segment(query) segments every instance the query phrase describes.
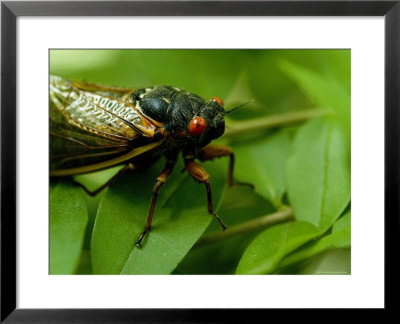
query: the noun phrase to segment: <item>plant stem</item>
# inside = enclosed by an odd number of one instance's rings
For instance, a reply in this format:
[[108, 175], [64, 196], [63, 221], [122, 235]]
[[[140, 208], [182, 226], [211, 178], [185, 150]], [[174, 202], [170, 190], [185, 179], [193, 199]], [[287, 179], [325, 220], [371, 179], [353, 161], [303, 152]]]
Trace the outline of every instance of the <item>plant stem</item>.
[[287, 221], [293, 220], [293, 211], [289, 206], [285, 206], [280, 211], [263, 216], [237, 225], [229, 228], [227, 230], [206, 235], [199, 239], [193, 248], [197, 248], [230, 238], [237, 235], [259, 229], [275, 224]]
[[229, 125], [229, 129], [226, 130], [224, 137], [233, 137], [249, 131], [253, 131], [266, 129], [270, 128], [303, 121], [311, 118], [332, 113], [326, 109], [309, 109], [311, 110], [306, 110], [289, 112], [280, 114], [272, 115], [265, 117], [252, 119], [245, 121], [236, 122]]

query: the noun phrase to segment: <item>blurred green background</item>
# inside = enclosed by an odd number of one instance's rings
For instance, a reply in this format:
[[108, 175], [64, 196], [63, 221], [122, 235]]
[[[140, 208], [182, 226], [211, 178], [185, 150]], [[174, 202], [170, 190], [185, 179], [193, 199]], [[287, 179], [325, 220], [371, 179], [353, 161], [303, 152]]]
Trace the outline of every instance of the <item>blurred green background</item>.
[[[271, 226], [205, 247], [192, 249], [190, 244], [183, 249], [176, 266], [165, 269], [165, 273], [185, 274], [246, 273], [350, 273], [350, 136], [351, 50], [229, 50], [50, 50], [50, 73], [70, 79], [120, 87], [139, 88], [162, 84], [176, 86], [206, 98], [217, 96], [223, 99], [227, 110], [243, 103], [248, 103], [227, 116], [227, 132], [244, 122], [278, 117], [290, 112], [323, 111], [324, 116], [313, 121], [289, 122], [255, 131], [250, 126], [238, 135], [217, 140], [233, 147], [237, 157], [235, 176], [240, 180], [255, 184], [255, 191], [240, 187], [228, 188], [219, 204], [219, 215], [232, 225], [278, 211], [283, 206], [290, 205], [294, 211], [295, 222]], [[97, 209], [100, 199], [105, 206], [107, 199], [103, 193], [94, 198], [85, 196], [86, 202], [82, 207], [89, 216], [87, 221], [77, 226], [69, 238], [59, 238], [71, 224], [62, 225], [59, 216], [62, 211], [50, 215], [51, 247], [51, 273], [109, 273], [101, 257], [105, 248], [93, 257], [93, 231], [96, 218], [102, 215]], [[77, 240], [73, 251], [63, 251], [67, 239]], [[205, 234], [219, 230], [218, 225], [212, 221]], [[54, 204], [66, 204], [65, 200], [55, 197]], [[288, 239], [282, 243], [282, 233], [290, 234]], [[54, 190], [62, 196], [54, 183], [50, 193]], [[203, 188], [199, 188], [199, 195], [203, 194]]]
[[[173, 85], [207, 98], [218, 96], [223, 98], [227, 107], [253, 100], [254, 103], [230, 117], [235, 118], [293, 110], [298, 110], [316, 106], [311, 94], [304, 95], [288, 63], [307, 69], [310, 73], [315, 72], [330, 85], [350, 89], [350, 50], [50, 50], [50, 73], [76, 80], [82, 80], [107, 85], [138, 88], [155, 85]], [[258, 109], [249, 109], [255, 105]]]

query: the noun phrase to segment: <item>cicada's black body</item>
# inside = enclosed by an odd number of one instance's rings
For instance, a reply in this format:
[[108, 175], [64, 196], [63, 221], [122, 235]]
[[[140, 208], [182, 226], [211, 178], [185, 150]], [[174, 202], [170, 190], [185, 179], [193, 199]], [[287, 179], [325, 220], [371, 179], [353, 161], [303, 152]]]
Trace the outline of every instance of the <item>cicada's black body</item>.
[[[158, 86], [134, 90], [115, 88], [108, 88], [90, 84], [71, 82], [62, 78], [52, 76], [50, 80], [50, 134], [51, 138], [50, 155], [51, 175], [66, 175], [90, 172], [131, 160], [143, 160], [143, 155], [149, 155], [147, 163], [156, 161], [157, 156], [166, 155], [169, 160], [175, 160], [180, 151], [185, 155], [195, 155], [199, 150], [224, 133], [225, 127], [224, 117], [225, 112], [222, 106], [214, 99], [206, 100], [197, 95], [175, 87], [167, 86]], [[201, 135], [193, 135], [190, 131], [190, 123], [196, 116], [205, 119], [206, 127]], [[127, 152], [147, 145], [149, 149], [130, 158]], [[126, 155], [128, 159], [122, 160], [117, 158]]]
[[[163, 133], [168, 134], [166, 140], [164, 147], [166, 150], [165, 154], [169, 157], [176, 156], [181, 150], [184, 156], [187, 154], [193, 154], [200, 149], [222, 135], [225, 129], [225, 120], [224, 122], [225, 111], [217, 101], [213, 100], [206, 100], [195, 94], [170, 86], [158, 86], [154, 87], [136, 90], [132, 95], [133, 105], [140, 109], [143, 114], [163, 125]], [[204, 119], [207, 126], [202, 134], [199, 136], [192, 135], [188, 130], [191, 122], [196, 117], [200, 117]]]
[[[223, 101], [216, 97], [206, 100], [197, 95], [175, 87], [167, 86], [157, 86], [135, 90], [131, 89], [108, 87], [97, 85], [70, 81], [60, 77], [50, 76], [50, 176], [66, 176], [99, 170], [120, 164], [126, 165], [116, 176], [128, 170], [142, 170], [156, 161], [162, 156], [166, 157], [166, 166], [157, 179], [154, 190], [146, 228], [137, 243], [139, 245], [145, 234], [149, 230], [159, 189], [171, 172], [180, 152], [182, 152], [187, 172], [199, 182], [206, 184], [209, 211], [218, 219], [224, 229], [225, 226], [213, 210], [211, 198], [211, 189], [208, 174], [194, 159], [207, 160], [216, 157], [229, 155], [231, 159], [227, 183], [232, 184], [233, 155], [230, 148], [220, 145], [208, 145], [212, 140], [221, 136], [225, 129]], [[111, 181], [95, 192], [107, 186]]]
[[189, 146], [194, 145], [198, 147], [203, 147], [222, 135], [225, 129], [225, 120], [224, 122], [225, 111], [217, 101], [213, 100], [206, 100], [195, 94], [181, 90], [181, 89], [168, 86], [157, 86], [149, 89], [140, 89], [135, 91], [132, 96], [135, 105], [140, 108], [145, 115], [159, 122], [164, 124], [164, 129], [171, 134], [179, 134], [186, 131], [192, 119], [197, 116], [203, 117], [207, 124], [205, 131], [198, 137], [188, 134], [187, 143]]

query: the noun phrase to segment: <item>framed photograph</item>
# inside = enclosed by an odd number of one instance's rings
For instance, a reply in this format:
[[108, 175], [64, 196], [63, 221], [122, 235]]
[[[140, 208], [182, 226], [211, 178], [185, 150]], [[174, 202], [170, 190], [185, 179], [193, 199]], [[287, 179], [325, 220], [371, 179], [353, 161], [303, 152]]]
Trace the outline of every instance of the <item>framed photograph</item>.
[[107, 322], [140, 321], [226, 321], [240, 309], [244, 312], [282, 308], [391, 308], [389, 279], [393, 277], [389, 264], [398, 231], [398, 211], [398, 143], [399, 26], [400, 4], [396, 1], [254, 1], [221, 1], [31, 2], [2, 1], [2, 59], [1, 136], [2, 140], [1, 287], [1, 320], [6, 322], [35, 321]]

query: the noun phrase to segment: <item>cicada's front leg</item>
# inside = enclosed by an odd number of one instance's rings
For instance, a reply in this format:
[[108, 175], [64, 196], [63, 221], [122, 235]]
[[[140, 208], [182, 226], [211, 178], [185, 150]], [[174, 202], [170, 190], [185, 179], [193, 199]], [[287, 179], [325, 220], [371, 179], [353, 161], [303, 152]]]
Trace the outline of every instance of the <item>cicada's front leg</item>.
[[201, 183], [204, 183], [206, 187], [208, 206], [208, 212], [214, 216], [217, 219], [221, 226], [224, 231], [227, 227], [223, 222], [221, 219], [214, 210], [212, 200], [211, 185], [209, 180], [210, 178], [209, 174], [206, 172], [204, 168], [197, 163], [192, 159], [185, 159], [185, 165], [186, 169], [191, 176], [196, 180]]
[[215, 144], [211, 144], [201, 149], [197, 156], [200, 161], [212, 160], [212, 159], [220, 157], [229, 156], [229, 165], [227, 181], [229, 187], [237, 184], [240, 185], [245, 185], [254, 188], [253, 184], [248, 183], [238, 182], [234, 182], [233, 178], [233, 174], [235, 159], [234, 154], [231, 147], [223, 145]]
[[161, 187], [166, 181], [168, 177], [171, 173], [175, 164], [175, 162], [167, 162], [166, 166], [165, 167], [158, 177], [157, 176], [156, 182], [153, 188], [153, 192], [149, 210], [149, 212], [147, 220], [145, 229], [140, 236], [136, 242], [135, 245], [141, 247], [141, 243], [146, 234], [148, 233], [150, 229], [157, 200], [159, 191]]

